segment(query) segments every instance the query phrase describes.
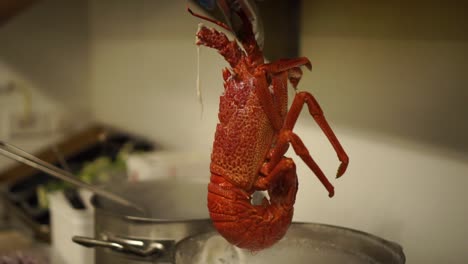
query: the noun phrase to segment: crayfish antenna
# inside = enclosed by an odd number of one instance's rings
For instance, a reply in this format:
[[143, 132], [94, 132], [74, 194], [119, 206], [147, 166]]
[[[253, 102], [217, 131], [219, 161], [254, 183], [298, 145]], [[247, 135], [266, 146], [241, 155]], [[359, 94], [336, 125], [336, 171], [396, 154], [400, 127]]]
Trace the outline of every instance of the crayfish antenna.
[[[200, 106], [200, 119], [202, 119], [203, 115], [203, 111], [204, 109], [203, 104], [203, 100], [201, 91], [200, 78], [200, 47], [201, 46], [197, 45], [197, 75], [196, 82], [197, 96]], [[198, 25], [201, 26], [201, 25], [202, 24]]]
[[229, 26], [224, 23], [210, 18], [199, 14], [192, 11], [188, 5], [187, 6], [187, 10], [191, 15], [207, 21], [215, 24], [221, 27], [230, 32], [232, 32], [232, 30]]

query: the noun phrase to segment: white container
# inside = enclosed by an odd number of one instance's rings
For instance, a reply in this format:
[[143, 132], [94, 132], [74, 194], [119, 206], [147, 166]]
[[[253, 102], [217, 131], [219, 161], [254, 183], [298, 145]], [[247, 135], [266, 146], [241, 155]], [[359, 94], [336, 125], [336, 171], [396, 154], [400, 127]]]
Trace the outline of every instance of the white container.
[[62, 192], [56, 192], [49, 194], [49, 198], [51, 221], [52, 243], [54, 254], [62, 260], [63, 260], [64, 264], [90, 264], [94, 263], [94, 250], [86, 248], [72, 242], [72, 237], [77, 235], [82, 236], [94, 237], [94, 208], [88, 203], [91, 195], [88, 191], [79, 191], [87, 207], [85, 210], [79, 210], [72, 208]]
[[188, 177], [193, 181], [208, 181], [210, 175], [209, 168], [209, 154], [204, 155], [199, 153], [163, 151], [159, 151], [155, 152], [143, 153], [129, 155], [127, 162], [127, 167], [128, 181], [133, 182], [172, 178], [183, 178]]

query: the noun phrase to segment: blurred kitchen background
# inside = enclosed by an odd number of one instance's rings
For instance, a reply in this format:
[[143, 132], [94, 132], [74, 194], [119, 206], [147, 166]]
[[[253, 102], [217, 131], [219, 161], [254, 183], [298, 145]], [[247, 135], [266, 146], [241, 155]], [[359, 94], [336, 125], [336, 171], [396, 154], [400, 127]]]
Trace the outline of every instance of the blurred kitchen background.
[[[459, 1], [343, 1], [305, 0], [300, 3], [299, 15], [290, 19], [298, 25], [298, 48], [300, 56], [307, 56], [313, 63], [313, 72], [305, 71], [298, 89], [312, 92], [321, 104], [331, 125], [350, 157], [350, 167], [342, 179], [334, 180], [338, 160], [328, 141], [307, 113], [303, 112], [295, 130], [309, 148], [312, 155], [335, 186], [336, 196], [330, 200], [318, 180], [291, 151], [287, 154], [295, 158], [300, 182], [294, 220], [332, 224], [369, 232], [402, 245], [409, 263], [466, 263], [468, 259], [468, 107], [468, 7]], [[122, 0], [99, 0], [77, 1], [44, 0], [36, 2], [0, 25], [0, 139], [37, 153], [97, 124], [120, 131], [131, 138], [153, 144], [154, 151], [195, 153], [204, 166], [193, 174], [209, 177], [209, 156], [217, 121], [218, 101], [223, 89], [221, 69], [228, 64], [212, 49], [200, 48], [200, 75], [203, 104], [201, 108], [196, 91], [197, 67], [197, 51], [194, 41], [199, 20], [189, 15], [186, 10], [186, 1]], [[32, 128], [22, 127], [20, 120], [27, 112], [39, 123]], [[7, 171], [17, 164], [0, 156], [0, 170]], [[275, 39], [289, 36], [266, 36], [265, 46], [275, 45]], [[12, 182], [0, 173], [0, 182]], [[265, 23], [282, 23], [278, 20], [265, 21]], [[262, 5], [275, 1], [265, 0]]]

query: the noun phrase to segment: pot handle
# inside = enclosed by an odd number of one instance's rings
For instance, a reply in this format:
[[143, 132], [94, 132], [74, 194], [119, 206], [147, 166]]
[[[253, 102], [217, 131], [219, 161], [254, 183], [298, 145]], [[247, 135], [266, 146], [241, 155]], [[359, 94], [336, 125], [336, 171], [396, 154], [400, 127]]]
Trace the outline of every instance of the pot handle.
[[162, 241], [146, 243], [142, 241], [131, 239], [112, 237], [106, 237], [102, 239], [97, 239], [88, 237], [78, 236], [73, 236], [72, 241], [83, 246], [95, 248], [96, 247], [108, 248], [115, 251], [123, 253], [128, 253], [142, 257], [163, 257], [168, 254], [168, 250], [172, 247], [170, 246], [175, 242], [171, 241]]

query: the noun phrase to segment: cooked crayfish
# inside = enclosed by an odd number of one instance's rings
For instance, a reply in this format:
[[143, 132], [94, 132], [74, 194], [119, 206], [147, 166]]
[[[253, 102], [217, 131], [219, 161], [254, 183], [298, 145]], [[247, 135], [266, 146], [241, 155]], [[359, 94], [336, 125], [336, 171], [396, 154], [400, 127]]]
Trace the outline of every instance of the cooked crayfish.
[[[257, 251], [270, 247], [284, 236], [292, 220], [298, 184], [295, 164], [292, 159], [284, 156], [290, 144], [295, 152], [315, 174], [327, 190], [330, 197], [334, 196], [334, 188], [311, 156], [300, 138], [292, 131], [304, 104], [308, 107], [309, 112], [326, 135], [336, 152], [341, 163], [337, 172], [337, 177], [342, 176], [347, 167], [349, 159], [327, 122], [317, 101], [309, 92], [297, 91], [291, 106], [288, 112], [288, 101], [287, 80], [296, 88], [302, 76], [301, 65], [311, 69], [311, 63], [307, 58], [283, 59], [270, 63], [265, 63], [262, 51], [257, 43], [249, 20], [241, 10], [237, 12], [244, 25], [241, 32], [242, 38], [238, 39], [243, 49], [241, 49], [237, 41], [230, 41], [222, 32], [202, 26], [198, 30], [196, 44], [214, 48], [223, 56], [231, 67], [223, 69], [224, 93], [220, 98], [219, 121], [217, 125], [210, 164], [211, 179], [208, 188], [208, 208], [215, 227], [221, 235], [231, 243], [241, 248]], [[252, 204], [252, 196], [257, 191], [267, 191], [269, 199], [264, 198], [262, 204]], [[231, 28], [225, 24], [194, 13], [189, 9], [191, 15], [213, 22], [231, 32]]]

